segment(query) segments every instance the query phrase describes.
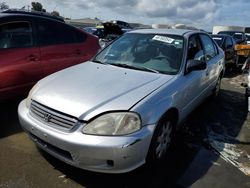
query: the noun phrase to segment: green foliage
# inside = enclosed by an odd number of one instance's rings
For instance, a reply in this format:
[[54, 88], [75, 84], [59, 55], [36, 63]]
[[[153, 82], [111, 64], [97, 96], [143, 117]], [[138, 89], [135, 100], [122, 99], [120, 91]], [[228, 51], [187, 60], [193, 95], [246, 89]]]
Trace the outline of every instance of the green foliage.
[[4, 2], [0, 2], [0, 10], [10, 9], [9, 8], [9, 6]]
[[33, 2], [31, 3], [32, 9], [33, 11], [37, 11], [46, 12], [46, 9], [43, 9], [43, 5], [41, 3], [37, 2]]

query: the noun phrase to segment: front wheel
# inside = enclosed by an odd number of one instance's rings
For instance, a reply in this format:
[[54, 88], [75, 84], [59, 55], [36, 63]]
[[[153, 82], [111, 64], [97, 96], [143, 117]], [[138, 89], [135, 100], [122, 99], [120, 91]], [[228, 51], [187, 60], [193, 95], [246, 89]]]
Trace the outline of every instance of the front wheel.
[[156, 128], [152, 139], [147, 158], [147, 162], [151, 163], [155, 163], [163, 160], [166, 156], [169, 150], [171, 142], [173, 138], [174, 128], [174, 124], [172, 120], [163, 118], [164, 119], [159, 122], [157, 127]]

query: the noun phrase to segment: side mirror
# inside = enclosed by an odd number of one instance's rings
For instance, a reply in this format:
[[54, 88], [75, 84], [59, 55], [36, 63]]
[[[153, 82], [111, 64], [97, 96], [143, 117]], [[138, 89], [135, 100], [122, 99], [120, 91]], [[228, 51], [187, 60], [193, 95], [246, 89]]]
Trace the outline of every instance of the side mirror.
[[207, 66], [206, 62], [198, 60], [188, 60], [187, 62], [186, 73], [189, 73], [193, 71], [204, 70], [205, 70]]

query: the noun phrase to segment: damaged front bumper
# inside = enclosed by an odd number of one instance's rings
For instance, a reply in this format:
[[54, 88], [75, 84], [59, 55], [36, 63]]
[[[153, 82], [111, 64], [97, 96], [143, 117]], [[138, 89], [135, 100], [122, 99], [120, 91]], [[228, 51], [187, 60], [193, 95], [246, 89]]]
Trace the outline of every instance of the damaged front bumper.
[[86, 135], [81, 132], [83, 125], [78, 127], [77, 129], [71, 132], [65, 132], [49, 127], [31, 116], [28, 109], [25, 104], [25, 101], [22, 101], [19, 106], [18, 111], [20, 122], [23, 128], [34, 142], [42, 149], [57, 158], [69, 164], [83, 169], [100, 172], [109, 173], [123, 173], [131, 171], [144, 164], [155, 126], [153, 125], [144, 126], [141, 130], [133, 134], [122, 136], [104, 136]]

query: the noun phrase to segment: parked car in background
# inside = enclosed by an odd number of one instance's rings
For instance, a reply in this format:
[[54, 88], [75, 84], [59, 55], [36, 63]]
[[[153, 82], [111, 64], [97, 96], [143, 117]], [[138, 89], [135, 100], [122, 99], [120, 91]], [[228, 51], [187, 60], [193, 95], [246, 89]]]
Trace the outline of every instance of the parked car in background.
[[224, 34], [232, 36], [235, 40], [237, 44], [245, 44], [246, 42], [246, 36], [244, 32], [238, 31], [221, 31], [217, 33], [220, 34]]
[[87, 32], [92, 34], [98, 29], [95, 27], [80, 27], [78, 28], [82, 29]]
[[105, 32], [104, 27], [87, 27], [83, 28], [83, 30], [96, 36], [100, 39], [100, 38], [104, 38], [105, 36]]
[[129, 23], [123, 21], [117, 20], [113, 20], [109, 22], [116, 24], [122, 29], [133, 29], [129, 24]]
[[218, 96], [221, 81], [224, 71], [224, 53], [217, 45], [208, 34], [198, 31], [162, 29], [145, 29], [132, 31], [125, 34], [105, 48], [91, 61], [78, 65], [69, 68], [44, 78], [35, 85], [27, 98], [20, 103], [18, 110], [20, 122], [23, 128], [34, 142], [45, 151], [65, 162], [74, 166], [89, 170], [108, 173], [123, 173], [133, 170], [146, 162], [155, 162], [163, 160], [167, 153], [175, 131], [180, 128], [189, 113], [210, 95]]
[[125, 33], [123, 32], [121, 27], [119, 27], [119, 25], [109, 22], [105, 22], [104, 24], [103, 22], [102, 28], [103, 26], [104, 35], [101, 37], [99, 37], [99, 42], [101, 47], [103, 48], [119, 37]]
[[249, 44], [250, 46], [250, 33], [246, 33], [246, 38], [247, 42], [246, 40], [247, 44]]
[[217, 34], [219, 35], [211, 35], [212, 37], [219, 46], [220, 47], [222, 48], [225, 54], [225, 61], [226, 67], [230, 69], [236, 66], [237, 54], [235, 50], [235, 47], [236, 43], [233, 37], [229, 35], [221, 34]]
[[50, 74], [65, 68], [88, 60], [96, 54], [100, 47], [97, 38], [72, 26], [65, 24], [61, 18], [56, 17], [43, 13], [31, 12], [16, 10], [8, 10], [0, 13], [0, 97], [0, 101], [20, 95], [27, 94], [31, 87], [40, 79]]

